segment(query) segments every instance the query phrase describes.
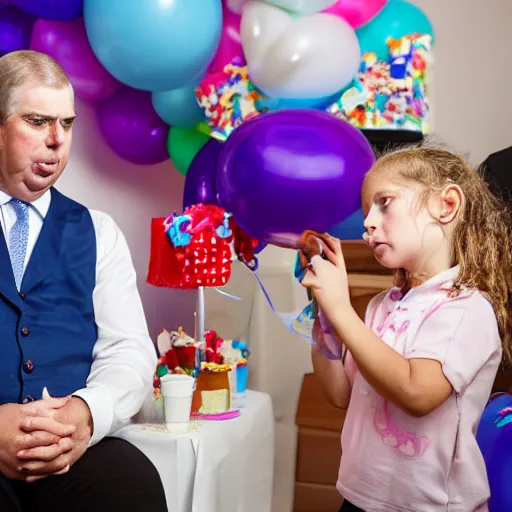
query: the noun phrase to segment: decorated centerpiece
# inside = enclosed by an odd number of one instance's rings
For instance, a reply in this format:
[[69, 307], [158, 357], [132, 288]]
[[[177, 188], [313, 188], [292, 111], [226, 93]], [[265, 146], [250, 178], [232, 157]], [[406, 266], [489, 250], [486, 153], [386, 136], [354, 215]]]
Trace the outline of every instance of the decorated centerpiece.
[[[155, 399], [160, 399], [161, 378], [169, 374], [187, 374], [196, 377], [196, 384], [193, 397], [191, 412], [193, 416], [200, 416], [216, 415], [228, 412], [231, 408], [233, 393], [244, 392], [247, 384], [247, 359], [249, 352], [246, 344], [238, 340], [222, 340], [214, 330], [205, 332], [205, 341], [204, 345], [186, 334], [180, 326], [176, 331], [170, 332], [164, 329], [158, 336], [157, 343], [160, 354], [157, 364], [154, 381]], [[229, 379], [232, 374], [234, 380]]]
[[160, 398], [161, 379], [168, 374], [184, 373], [196, 378], [191, 414], [203, 417], [225, 413], [231, 409], [232, 391], [237, 391], [230, 383], [229, 373], [236, 375], [239, 362], [241, 368], [245, 365], [248, 352], [245, 345], [245, 362], [239, 343], [226, 342], [215, 331], [205, 331], [204, 308], [204, 287], [222, 287], [230, 280], [232, 261], [237, 257], [249, 264], [254, 261], [254, 249], [258, 244], [257, 240], [250, 238], [239, 229], [232, 216], [218, 206], [199, 203], [186, 208], [182, 214], [173, 214], [166, 218], [152, 219], [151, 257], [147, 281], [156, 286], [198, 290], [196, 318], [196, 331], [192, 337], [180, 326], [174, 331], [163, 330], [158, 337], [157, 343], [160, 354], [155, 373], [154, 385], [156, 398]]

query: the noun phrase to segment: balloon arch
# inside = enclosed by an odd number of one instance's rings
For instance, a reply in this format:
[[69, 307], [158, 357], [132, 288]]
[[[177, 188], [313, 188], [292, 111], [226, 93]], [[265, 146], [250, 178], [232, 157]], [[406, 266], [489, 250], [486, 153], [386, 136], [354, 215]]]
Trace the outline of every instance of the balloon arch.
[[51, 55], [66, 70], [78, 98], [96, 105], [98, 129], [112, 151], [133, 164], [148, 166], [171, 159], [177, 170], [186, 177], [184, 204], [199, 201], [217, 203], [230, 210], [250, 235], [270, 240], [272, 230], [313, 228], [347, 238], [359, 237], [362, 229], [358, 195], [363, 175], [373, 163], [373, 153], [359, 130], [366, 128], [403, 129], [420, 133], [427, 130], [428, 104], [425, 93], [425, 70], [434, 33], [426, 14], [407, 0], [191, 0], [128, 2], [124, 0], [0, 0], [0, 55], [21, 49], [31, 49]]

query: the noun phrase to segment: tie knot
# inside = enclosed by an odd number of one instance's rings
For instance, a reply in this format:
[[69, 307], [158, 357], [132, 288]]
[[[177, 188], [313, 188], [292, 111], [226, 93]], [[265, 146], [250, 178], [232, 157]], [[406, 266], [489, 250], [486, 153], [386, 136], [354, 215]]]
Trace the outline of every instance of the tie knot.
[[12, 198], [10, 201], [11, 205], [12, 204], [18, 218], [22, 218], [26, 216], [28, 207], [28, 203], [27, 203], [16, 198]]

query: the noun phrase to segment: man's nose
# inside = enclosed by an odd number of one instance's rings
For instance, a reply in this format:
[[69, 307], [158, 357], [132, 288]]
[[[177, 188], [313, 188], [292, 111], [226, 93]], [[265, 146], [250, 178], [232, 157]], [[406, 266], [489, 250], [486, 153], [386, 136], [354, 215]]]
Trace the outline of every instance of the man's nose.
[[65, 136], [63, 127], [57, 122], [50, 124], [46, 141], [46, 144], [48, 148], [56, 149], [62, 145], [64, 141], [64, 136]]

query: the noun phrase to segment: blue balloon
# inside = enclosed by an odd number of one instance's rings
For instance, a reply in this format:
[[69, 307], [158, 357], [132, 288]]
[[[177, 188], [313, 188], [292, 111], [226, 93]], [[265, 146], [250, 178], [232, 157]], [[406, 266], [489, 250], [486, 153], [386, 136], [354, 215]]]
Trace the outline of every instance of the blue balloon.
[[255, 104], [259, 112], [289, 109], [298, 109], [309, 108], [313, 109], [324, 110], [340, 98], [342, 91], [330, 96], [315, 99], [279, 98], [272, 98], [266, 97], [262, 99], [258, 99]]
[[200, 122], [205, 120], [204, 110], [198, 104], [194, 90], [194, 87], [188, 86], [182, 88], [161, 92], [154, 92], [152, 95], [152, 103], [155, 110], [162, 120], [169, 125], [189, 128], [193, 128]]
[[434, 31], [431, 23], [428, 18], [421, 9], [405, 0], [389, 0], [382, 11], [369, 23], [356, 31], [360, 44], [361, 54], [368, 52], [376, 52], [378, 60], [389, 60], [389, 50], [386, 41], [389, 37], [396, 39], [412, 33], [419, 33], [434, 36]]
[[361, 209], [359, 209], [349, 217], [334, 227], [329, 230], [329, 234], [342, 240], [362, 240], [362, 235], [365, 230], [363, 223], [364, 223], [364, 217]]
[[79, 18], [83, 15], [83, 4], [84, 0], [11, 0], [10, 4], [18, 7], [27, 13], [39, 18], [54, 20], [67, 20]]
[[217, 49], [220, 40], [222, 24], [222, 0], [146, 0], [138, 2], [123, 0], [84, 0], [84, 20], [89, 41], [95, 54], [106, 69], [121, 82], [138, 89], [153, 91], [169, 91], [195, 82], [203, 76]]
[[477, 441], [485, 461], [491, 492], [491, 497], [488, 504], [490, 512], [499, 512], [512, 510], [512, 486], [510, 486], [510, 476], [512, 472], [512, 430], [511, 413], [498, 414], [506, 408], [512, 408], [512, 396], [507, 393], [500, 393], [489, 402], [483, 413], [477, 433]]

